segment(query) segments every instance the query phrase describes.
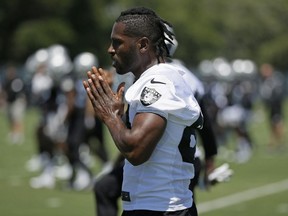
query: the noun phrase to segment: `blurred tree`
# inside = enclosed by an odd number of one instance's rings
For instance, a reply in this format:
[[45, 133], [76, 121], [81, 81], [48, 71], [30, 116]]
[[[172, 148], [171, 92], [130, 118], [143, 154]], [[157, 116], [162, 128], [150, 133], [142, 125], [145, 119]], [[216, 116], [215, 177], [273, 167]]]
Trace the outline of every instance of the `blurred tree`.
[[206, 58], [210, 59], [215, 57], [222, 56], [230, 60], [237, 58], [249, 58], [259, 64], [263, 62], [269, 62], [275, 65], [282, 70], [287, 70], [288, 64], [284, 57], [288, 50], [288, 43], [285, 39], [288, 32], [288, 1], [284, 0], [271, 1], [269, 0], [243, 0], [239, 1], [235, 0], [204, 0], [200, 1], [182, 0], [159, 1], [147, 0], [123, 0], [126, 6], [132, 6], [141, 5], [153, 8], [165, 19], [170, 21], [174, 26], [175, 31], [180, 44], [175, 55], [185, 61], [188, 65], [193, 66], [198, 65], [200, 61]]
[[15, 31], [12, 40], [12, 44], [10, 52], [13, 57], [17, 59], [21, 59], [25, 56], [29, 55], [33, 51], [37, 50], [40, 48], [45, 48], [55, 43], [63, 44], [65, 46], [72, 46], [75, 41], [76, 34], [70, 26], [68, 22], [67, 24], [63, 19], [49, 18], [45, 18], [47, 19], [31, 20], [22, 23]]
[[111, 64], [107, 52], [110, 41], [111, 26], [121, 11], [129, 7], [143, 5], [154, 9], [159, 15], [173, 24], [180, 45], [175, 55], [183, 60], [190, 66], [196, 66], [202, 60], [206, 58], [210, 59], [215, 57], [222, 56], [230, 60], [237, 58], [250, 58], [257, 63], [268, 62], [283, 70], [287, 70], [288, 64], [285, 58], [288, 53], [288, 43], [286, 39], [288, 34], [288, 0], [282, 0], [271, 1], [267, 0], [240, 0], [204, 0], [200, 1], [192, 0], [102, 0], [24, 0], [0, 0], [0, 63], [10, 60], [24, 62], [28, 55], [39, 49], [56, 43], [60, 43], [66, 46], [70, 52], [72, 58], [80, 52], [89, 51], [97, 55], [102, 66]]
[[1, 38], [0, 47], [1, 45], [0, 57], [2, 61], [11, 59], [20, 61], [25, 59], [27, 55], [32, 52], [37, 48], [41, 48], [51, 42], [63, 42], [65, 37], [72, 34], [71, 39], [73, 36], [73, 31], [65, 21], [66, 13], [72, 0], [64, 0], [60, 1], [52, 0], [27, 0], [23, 1], [19, 0], [2, 0], [0, 4], [0, 32]]
[[68, 47], [71, 51], [71, 55], [75, 56], [81, 52], [87, 51], [95, 54], [100, 60], [100, 62], [105, 62], [105, 56], [103, 53], [107, 54], [105, 49], [106, 45], [109, 41], [109, 36], [108, 27], [105, 28], [105, 25], [103, 25], [103, 21], [105, 16], [102, 11], [105, 6], [104, 1], [82, 0], [72, 0], [72, 3], [68, 15], [67, 19], [70, 21], [71, 25], [76, 33], [76, 41]]

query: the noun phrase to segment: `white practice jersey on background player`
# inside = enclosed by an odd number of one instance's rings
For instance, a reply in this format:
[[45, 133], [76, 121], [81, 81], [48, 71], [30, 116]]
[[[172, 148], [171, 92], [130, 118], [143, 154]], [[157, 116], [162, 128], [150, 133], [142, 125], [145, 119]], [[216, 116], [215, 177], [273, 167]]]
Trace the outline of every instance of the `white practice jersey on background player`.
[[[157, 145], [148, 161], [138, 166], [134, 166], [125, 160], [123, 185], [122, 190], [123, 210], [145, 209], [160, 211], [175, 211], [185, 209], [191, 207], [192, 203], [192, 193], [189, 189], [190, 180], [194, 175], [193, 159], [196, 145], [196, 139], [194, 129], [190, 127], [198, 118], [201, 111], [199, 106], [189, 87], [176, 67], [168, 64], [158, 64], [145, 71], [141, 76], [127, 91], [125, 95], [125, 99], [129, 104], [129, 119], [133, 128], [133, 120], [136, 114], [145, 112], [154, 113], [166, 118], [167, 122], [166, 130]], [[183, 134], [187, 135], [183, 139]]]
[[196, 76], [185, 66], [183, 64], [180, 60], [174, 59], [169, 64], [176, 66], [181, 71], [180, 73], [183, 77], [185, 81], [189, 86], [194, 96], [196, 95], [201, 98], [202, 97], [204, 96], [205, 91], [203, 83], [201, 82], [197, 76]]

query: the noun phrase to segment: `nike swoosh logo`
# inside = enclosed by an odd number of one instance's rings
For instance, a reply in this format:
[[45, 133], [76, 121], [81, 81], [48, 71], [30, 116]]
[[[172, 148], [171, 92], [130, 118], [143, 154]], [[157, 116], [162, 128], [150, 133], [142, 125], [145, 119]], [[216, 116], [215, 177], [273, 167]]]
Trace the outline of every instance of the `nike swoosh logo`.
[[158, 81], [153, 80], [156, 78], [153, 78], [150, 82], [153, 84], [166, 84], [166, 83]]

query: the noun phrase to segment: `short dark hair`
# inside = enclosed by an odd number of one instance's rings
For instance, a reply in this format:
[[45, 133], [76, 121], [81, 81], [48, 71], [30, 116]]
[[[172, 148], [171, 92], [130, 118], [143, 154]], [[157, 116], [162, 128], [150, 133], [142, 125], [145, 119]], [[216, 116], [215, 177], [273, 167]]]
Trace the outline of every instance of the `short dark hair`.
[[126, 26], [124, 33], [129, 36], [134, 37], [145, 37], [149, 38], [152, 42], [154, 47], [159, 61], [159, 57], [163, 57], [170, 56], [168, 48], [166, 44], [165, 45], [165, 40], [173, 44], [172, 39], [173, 41], [173, 32], [169, 31], [165, 24], [171, 27], [173, 26], [168, 22], [159, 17], [154, 11], [148, 8], [144, 7], [135, 7], [137, 8], [132, 8], [122, 12], [115, 22], [123, 22]]

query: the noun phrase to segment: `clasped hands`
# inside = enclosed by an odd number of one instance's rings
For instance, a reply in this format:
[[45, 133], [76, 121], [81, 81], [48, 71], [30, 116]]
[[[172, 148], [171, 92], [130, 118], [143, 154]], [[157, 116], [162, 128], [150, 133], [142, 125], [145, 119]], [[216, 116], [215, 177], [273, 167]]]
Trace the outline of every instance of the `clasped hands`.
[[122, 116], [124, 111], [124, 101], [123, 103], [124, 87], [125, 83], [122, 83], [119, 85], [116, 93], [113, 92], [109, 84], [108, 84], [104, 70], [100, 68], [93, 67], [87, 74], [88, 79], [83, 81], [83, 85], [92, 104], [96, 117], [105, 122], [105, 121], [118, 115]]

